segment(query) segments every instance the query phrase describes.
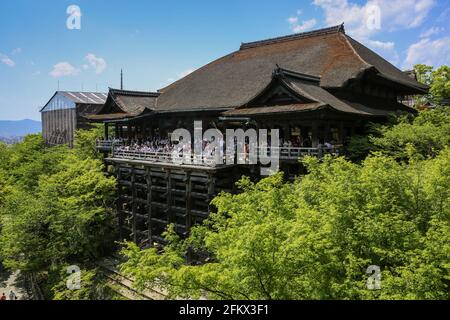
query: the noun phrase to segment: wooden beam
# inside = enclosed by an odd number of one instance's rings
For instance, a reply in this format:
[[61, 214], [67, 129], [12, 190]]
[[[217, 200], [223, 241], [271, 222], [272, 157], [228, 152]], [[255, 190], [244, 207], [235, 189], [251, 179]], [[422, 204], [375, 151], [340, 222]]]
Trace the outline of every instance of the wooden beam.
[[191, 199], [192, 193], [192, 186], [191, 173], [190, 171], [186, 171], [185, 183], [186, 187], [185, 199], [186, 207], [186, 214], [185, 212], [186, 218], [185, 216], [186, 222], [186, 231], [188, 232], [190, 231], [192, 222], [191, 219], [192, 197]]
[[167, 219], [169, 222], [170, 223], [174, 223], [175, 221], [171, 208], [172, 204], [172, 194], [171, 189], [172, 189], [171, 170], [169, 169], [167, 169], [166, 174], [166, 187], [167, 185], [166, 191], [167, 189], [167, 196], [166, 194], [167, 200], [167, 206], [166, 211], [167, 215]]
[[151, 246], [153, 245], [152, 240], [152, 182], [151, 169], [147, 168], [146, 172], [147, 192], [147, 205], [148, 215], [147, 219], [148, 223], [148, 238]]
[[[122, 199], [121, 194], [122, 188], [119, 183], [117, 187], [117, 198], [116, 209], [118, 217], [119, 230], [119, 234], [120, 240], [124, 239], [123, 229], [124, 221], [123, 223], [122, 204]], [[120, 181], [121, 176], [120, 167], [116, 167], [117, 176], [117, 180]]]
[[137, 200], [136, 202], [137, 195], [137, 191], [135, 185], [136, 176], [135, 175], [135, 169], [136, 168], [132, 167], [131, 172], [131, 179], [132, 199], [132, 225], [133, 241], [137, 244], [137, 232], [136, 219], [136, 210], [137, 210], [136, 206]]

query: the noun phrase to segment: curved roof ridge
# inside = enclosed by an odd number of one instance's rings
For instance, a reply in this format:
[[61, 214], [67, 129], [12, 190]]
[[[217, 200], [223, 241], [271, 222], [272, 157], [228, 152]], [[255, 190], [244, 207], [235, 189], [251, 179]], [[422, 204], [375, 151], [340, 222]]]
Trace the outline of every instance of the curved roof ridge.
[[241, 44], [240, 50], [244, 50], [250, 48], [282, 42], [289, 41], [306, 38], [337, 33], [345, 33], [344, 24], [334, 26], [302, 33], [298, 33], [291, 35], [272, 38], [251, 42]]
[[123, 95], [137, 96], [152, 97], [157, 97], [161, 94], [157, 92], [145, 91], [136, 91], [119, 89], [109, 88], [109, 91], [114, 94]]

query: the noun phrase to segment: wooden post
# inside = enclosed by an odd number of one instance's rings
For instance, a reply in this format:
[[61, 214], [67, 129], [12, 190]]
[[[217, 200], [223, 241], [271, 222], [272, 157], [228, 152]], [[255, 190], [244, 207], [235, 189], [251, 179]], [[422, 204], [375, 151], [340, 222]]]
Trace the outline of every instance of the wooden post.
[[174, 218], [171, 207], [172, 205], [172, 188], [171, 173], [170, 169], [167, 169], [166, 176], [166, 181], [167, 189], [166, 187], [167, 193], [167, 210], [166, 208], [168, 222], [171, 223], [175, 223]]
[[317, 122], [313, 122], [312, 125], [312, 145], [313, 147], [317, 147], [319, 143], [319, 137], [318, 126]]
[[191, 173], [190, 171], [186, 171], [185, 178], [186, 191], [185, 195], [186, 199], [186, 218], [185, 216], [186, 222], [186, 231], [189, 232], [192, 224], [191, 218], [192, 198], [191, 199], [192, 187]]
[[109, 138], [109, 124], [107, 123], [105, 123], [104, 130], [105, 140], [108, 140]]
[[122, 189], [120, 183], [121, 178], [120, 167], [116, 167], [117, 173], [117, 180], [119, 183], [117, 189], [118, 187], [117, 196], [117, 203], [116, 207], [118, 218], [119, 230], [119, 234], [120, 240], [124, 240], [123, 229], [123, 216], [122, 209], [123, 211], [122, 198], [122, 194], [121, 196]]
[[207, 196], [208, 202], [208, 211], [210, 214], [210, 203], [212, 200], [214, 196], [215, 186], [215, 179], [210, 173], [208, 176], [208, 198]]
[[152, 184], [151, 169], [147, 168], [146, 172], [147, 192], [147, 200], [148, 220], [147, 218], [148, 224], [148, 235], [149, 243], [152, 247], [153, 243], [152, 236]]
[[135, 184], [136, 177], [135, 176], [135, 169], [133, 165], [131, 168], [131, 178], [132, 198], [132, 226], [133, 240], [137, 245], [137, 235], [136, 216], [137, 210], [136, 206], [137, 196], [137, 192]]
[[119, 126], [116, 122], [115, 127], [115, 137], [116, 139], [120, 137], [121, 137], [121, 135], [119, 131]]
[[339, 144], [344, 144], [346, 142], [345, 129], [344, 122], [342, 121], [340, 121], [339, 126]]

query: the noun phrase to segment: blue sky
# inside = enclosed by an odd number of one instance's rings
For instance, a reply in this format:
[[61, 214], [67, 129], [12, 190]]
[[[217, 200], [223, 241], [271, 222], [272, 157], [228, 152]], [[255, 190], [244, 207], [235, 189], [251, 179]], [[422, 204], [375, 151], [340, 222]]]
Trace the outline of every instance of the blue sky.
[[[450, 63], [450, 0], [439, 1], [435, 0], [311, 0], [306, 1], [280, 0], [215, 0], [169, 0], [165, 1], [111, 0], [5, 0], [0, 2], [0, 120], [14, 120], [28, 118], [40, 120], [39, 108], [47, 102], [59, 85], [61, 90], [107, 91], [107, 87], [120, 87], [120, 69], [124, 68], [125, 88], [137, 90], [156, 90], [209, 62], [239, 48], [240, 43], [315, 29], [345, 22], [347, 33], [368, 46], [402, 69], [410, 68], [414, 63], [425, 63], [437, 66]], [[69, 30], [65, 24], [68, 18], [67, 9], [70, 5], [78, 5], [81, 11], [81, 30]]]

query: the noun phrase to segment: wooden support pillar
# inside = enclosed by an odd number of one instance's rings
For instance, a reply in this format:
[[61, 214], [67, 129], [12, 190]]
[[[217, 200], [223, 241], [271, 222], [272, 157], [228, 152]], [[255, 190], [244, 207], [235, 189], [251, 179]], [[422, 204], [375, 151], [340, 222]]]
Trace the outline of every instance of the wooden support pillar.
[[210, 173], [208, 176], [208, 212], [210, 212], [210, 203], [214, 197], [215, 189], [215, 179]]
[[172, 188], [171, 173], [170, 169], [167, 169], [166, 173], [167, 197], [167, 219], [169, 223], [174, 223], [175, 221], [173, 213], [171, 208], [172, 206]]
[[285, 124], [284, 126], [283, 124], [283, 132], [284, 134], [283, 138], [285, 141], [289, 141], [291, 137], [290, 136], [290, 126], [289, 124]]
[[346, 135], [344, 123], [343, 121], [340, 121], [339, 126], [339, 144], [344, 144], [346, 139]]
[[147, 196], [147, 210], [148, 218], [147, 216], [148, 230], [148, 235], [149, 243], [152, 247], [153, 243], [152, 232], [152, 180], [151, 171], [148, 167], [146, 170]]
[[108, 140], [109, 138], [109, 123], [105, 123], [104, 130], [105, 140]]
[[191, 172], [187, 171], [185, 175], [185, 179], [186, 191], [185, 195], [186, 199], [185, 198], [186, 204], [186, 214], [185, 212], [186, 218], [185, 216], [186, 222], [186, 231], [189, 232], [191, 228], [192, 224], [191, 216], [192, 200], [191, 195], [192, 191], [192, 187]]
[[124, 223], [123, 218], [123, 214], [122, 209], [123, 211], [122, 194], [122, 188], [120, 184], [121, 176], [121, 174], [120, 167], [117, 167], [117, 179], [119, 182], [117, 190], [117, 198], [116, 209], [118, 217], [119, 230], [119, 234], [120, 240], [124, 240], [123, 227]]
[[317, 147], [319, 143], [319, 139], [318, 124], [317, 122], [313, 122], [312, 125], [312, 147]]
[[331, 140], [331, 127], [329, 122], [327, 122], [329, 121], [325, 122], [324, 127], [325, 131], [324, 136], [324, 142], [330, 142]]
[[135, 168], [136, 167], [132, 166], [131, 171], [131, 179], [132, 199], [132, 225], [133, 241], [137, 244], [137, 218], [137, 192], [135, 184], [136, 179]]

